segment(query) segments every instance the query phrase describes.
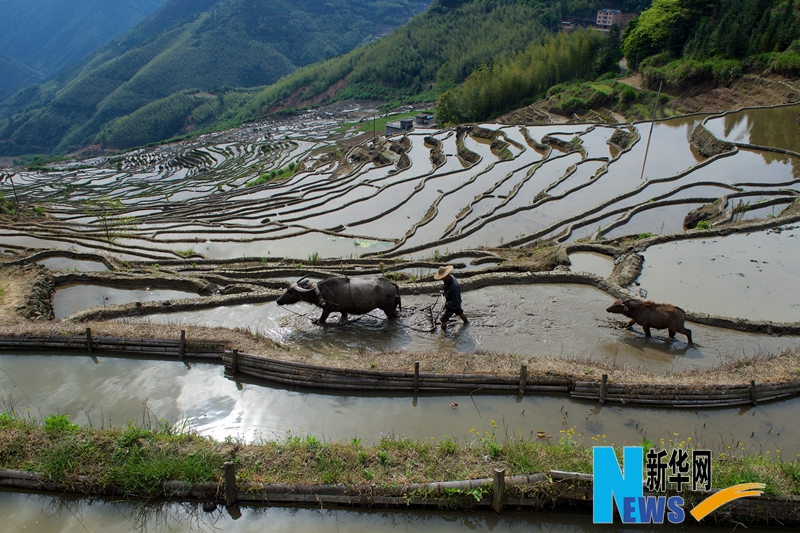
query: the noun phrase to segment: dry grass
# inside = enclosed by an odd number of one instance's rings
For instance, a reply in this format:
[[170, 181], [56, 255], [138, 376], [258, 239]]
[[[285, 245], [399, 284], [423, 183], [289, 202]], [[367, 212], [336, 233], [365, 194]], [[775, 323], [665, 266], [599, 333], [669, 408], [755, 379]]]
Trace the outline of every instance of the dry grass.
[[[752, 379], [759, 383], [792, 381], [800, 379], [800, 353], [786, 350], [778, 354], [762, 354], [721, 364], [714, 367], [667, 374], [655, 374], [625, 365], [579, 358], [546, 358], [480, 351], [472, 353], [461, 353], [454, 351], [429, 351], [412, 353], [395, 351], [361, 354], [354, 350], [350, 357], [326, 358], [325, 366], [344, 368], [410, 371], [418, 360], [423, 372], [456, 373], [483, 373], [507, 376], [518, 376], [521, 364], [527, 364], [530, 378], [545, 377], [563, 377], [578, 381], [600, 381], [602, 374], [608, 374], [610, 381], [617, 383], [676, 384], [699, 386], [707, 384], [746, 384]], [[61, 322], [35, 322], [19, 319], [3, 326], [5, 337], [83, 335], [86, 327], [91, 327], [94, 336], [111, 336], [125, 338], [146, 338], [179, 339], [181, 329], [186, 331], [188, 342], [220, 342], [241, 352], [289, 361], [318, 364], [311, 354], [300, 353], [263, 336], [245, 331], [218, 327], [149, 324], [145, 323], [91, 322], [76, 324]]]

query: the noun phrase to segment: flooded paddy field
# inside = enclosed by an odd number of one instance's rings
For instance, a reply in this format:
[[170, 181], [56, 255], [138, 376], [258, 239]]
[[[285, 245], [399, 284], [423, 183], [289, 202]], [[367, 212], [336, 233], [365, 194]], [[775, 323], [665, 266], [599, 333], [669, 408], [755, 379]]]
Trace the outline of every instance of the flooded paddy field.
[[[614, 363], [658, 373], [710, 367], [761, 353], [779, 353], [782, 349], [800, 347], [800, 337], [756, 335], [696, 324], [691, 325], [695, 342], [690, 347], [683, 336], [671, 341], [664, 331], [656, 332], [651, 340], [645, 339], [641, 327], [623, 331], [619, 315], [610, 315], [604, 310], [613, 303], [613, 298], [595, 288], [578, 285], [548, 285], [500, 286], [475, 290], [463, 294], [463, 304], [468, 311], [471, 324], [453, 326], [447, 333], [426, 331], [432, 326], [427, 310], [436, 300], [428, 295], [404, 296], [402, 317], [393, 323], [377, 310], [369, 316], [351, 317], [346, 325], [338, 325], [338, 314], [334, 313], [328, 326], [321, 327], [310, 320], [320, 316], [320, 310], [308, 304], [297, 304], [281, 308], [274, 303], [252, 304], [191, 312], [162, 314], [136, 319], [131, 318], [122, 320], [181, 325], [239, 327], [270, 338], [292, 350], [314, 356], [319, 365], [329, 358], [369, 357], [370, 353], [392, 351], [418, 352], [427, 351], [488, 352], [515, 353], [527, 356], [586, 360], [601, 363]], [[435, 314], [442, 312], [440, 300]]]
[[[799, 192], [796, 124], [772, 116], [795, 117], [799, 107], [747, 111], [718, 118], [702, 116], [664, 120], [654, 126], [644, 176], [640, 178], [649, 123], [620, 127], [593, 125], [510, 127], [484, 129], [508, 147], [504, 155], [490, 147], [479, 127], [465, 136], [463, 146], [476, 160], [466, 167], [457, 162], [456, 136], [447, 131], [430, 138], [422, 133], [377, 140], [352, 149], [336, 162], [330, 157], [333, 141], [270, 138], [255, 126], [212, 138], [203, 137], [191, 144], [139, 150], [122, 156], [117, 167], [102, 158], [91, 161], [98, 166], [92, 171], [21, 172], [13, 177], [19, 192], [31, 201], [45, 205], [53, 218], [23, 229], [31, 240], [0, 236], [1, 242], [39, 248], [87, 246], [86, 238], [97, 238], [102, 217], [87, 217], [84, 201], [104, 196], [122, 200], [135, 218], [122, 239], [106, 245], [111, 253], [148, 257], [190, 252], [214, 259], [289, 255], [300, 258], [316, 253], [324, 257], [404, 254], [447, 247], [449, 251], [508, 243], [520, 245], [544, 238], [573, 239], [573, 233], [597, 235], [679, 230], [682, 218], [690, 209], [735, 192], [768, 193], [793, 201]], [[771, 152], [768, 138], [759, 137], [746, 148], [710, 158], [699, 155], [686, 138], [705, 120], [710, 130], [737, 142], [763, 122], [787, 132], [772, 132], [784, 153]], [[245, 187], [258, 176], [281, 169], [292, 160], [300, 165], [288, 181]], [[155, 243], [152, 227], [171, 223], [202, 225], [208, 232], [173, 233]], [[363, 248], [354, 243], [368, 241], [382, 244]], [[68, 227], [71, 242], [63, 240]]]
[[54, 316], [59, 319], [66, 317], [76, 312], [89, 307], [121, 304], [135, 302], [168, 301], [172, 299], [192, 298], [197, 297], [196, 293], [172, 290], [149, 289], [131, 290], [89, 285], [75, 285], [61, 288], [56, 291], [53, 298]]
[[226, 376], [222, 366], [196, 362], [161, 361], [150, 359], [123, 359], [98, 352], [95, 363], [89, 356], [27, 354], [0, 356], [3, 409], [40, 419], [50, 413], [70, 414], [72, 422], [100, 427], [123, 427], [130, 421], [139, 426], [165, 419], [223, 441], [229, 435], [249, 442], [261, 439], [283, 439], [289, 434], [311, 435], [330, 441], [347, 441], [357, 436], [366, 444], [377, 444], [383, 436], [392, 434], [416, 440], [442, 439], [445, 435], [464, 443], [472, 437], [469, 429], [490, 430], [492, 420], [497, 422], [499, 439], [536, 439], [537, 432], [544, 431], [548, 442], [556, 443], [563, 433], [574, 428], [575, 439], [583, 445], [638, 445], [644, 436], [653, 441], [680, 442], [690, 437], [695, 444], [721, 452], [731, 446], [792, 460], [800, 451], [800, 431], [793, 421], [800, 399], [791, 399], [744, 407], [697, 410], [604, 405], [573, 399], [565, 394], [513, 396], [473, 395], [416, 395], [325, 394], [270, 386], [262, 382]]
[[[104, 272], [105, 265], [79, 258], [96, 252], [112, 259], [117, 268], [146, 278], [163, 274], [200, 277], [219, 295], [275, 290], [306, 274], [317, 280], [330, 275], [391, 274], [400, 284], [428, 279], [445, 254], [471, 253], [482, 245], [508, 251], [482, 262], [458, 264], [456, 277], [502, 269], [513, 255], [535, 256], [530, 247], [541, 241], [601, 243], [630, 235], [638, 239], [683, 230], [684, 218], [703, 206], [719, 206], [713, 223], [746, 222], [748, 212], [777, 217], [800, 196], [800, 145], [793, 144], [795, 123], [783, 118], [797, 115], [800, 105], [718, 116], [698, 115], [655, 122], [646, 166], [642, 169], [650, 123], [626, 125], [474, 126], [456, 131], [418, 130], [404, 136], [368, 138], [360, 144], [340, 146], [331, 128], [329, 138], [318, 137], [332, 117], [250, 125], [184, 143], [137, 150], [113, 159], [88, 160], [91, 169], [15, 173], [13, 179], [21, 195], [44, 206], [49, 215], [33, 224], [14, 224], [0, 233], [0, 243], [20, 256], [37, 250], [66, 250], [78, 258], [49, 257], [40, 263], [62, 271]], [[167, 302], [197, 297], [196, 293], [128, 284], [118, 289], [106, 280], [57, 286], [53, 299], [55, 317], [61, 319], [87, 309], [164, 301], [163, 309], [129, 321], [238, 328], [273, 339], [284, 346], [320, 359], [384, 351], [499, 352], [615, 363], [659, 373], [714, 366], [736, 359], [798, 347], [800, 338], [791, 335], [771, 336], [693, 324], [695, 345], [658, 333], [648, 340], [639, 329], [621, 330], [622, 320], [605, 312], [614, 296], [585, 285], [500, 285], [465, 292], [464, 304], [472, 323], [443, 333], [429, 331], [442, 306], [425, 294], [404, 294], [402, 319], [388, 324], [381, 312], [322, 328], [310, 322], [320, 311], [301, 304], [282, 309], [263, 296], [260, 303], [203, 304], [202, 309], [172, 312]], [[636, 296], [677, 304], [688, 311], [756, 321], [800, 322], [795, 225], [782, 231], [766, 228], [749, 233], [659, 243], [639, 250], [644, 260], [641, 274], [622, 285]], [[762, 121], [774, 122], [780, 147], [763, 138], [707, 157], [688, 139], [703, 126], [725, 141], [739, 142]], [[610, 278], [620, 247], [604, 256], [588, 251], [569, 254], [570, 270]], [[291, 163], [297, 168], [284, 179], [254, 181]], [[102, 203], [118, 199], [125, 202], [112, 213]], [[565, 265], [561, 258], [546, 269]]]
[[700, 312], [774, 321], [791, 322], [800, 321], [800, 227], [787, 226], [764, 232], [733, 235], [718, 238], [690, 240], [654, 246], [644, 251], [645, 263], [639, 282], [650, 298], [660, 301], [670, 301], [677, 305]]

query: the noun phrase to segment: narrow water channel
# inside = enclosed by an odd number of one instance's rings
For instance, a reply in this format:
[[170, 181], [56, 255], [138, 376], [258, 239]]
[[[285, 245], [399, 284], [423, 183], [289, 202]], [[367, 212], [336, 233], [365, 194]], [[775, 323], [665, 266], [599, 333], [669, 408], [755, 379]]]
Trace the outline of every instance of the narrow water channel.
[[740, 442], [751, 451], [793, 459], [800, 451], [800, 427], [793, 422], [800, 403], [800, 398], [762, 404], [752, 407], [700, 410], [657, 409], [608, 404], [599, 409], [593, 402], [573, 400], [566, 394], [545, 396], [437, 395], [414, 396], [320, 393], [276, 387], [260, 381], [226, 377], [222, 366], [203, 363], [186, 363], [148, 359], [125, 359], [97, 353], [95, 362], [88, 355], [25, 355], [0, 355], [0, 409], [41, 420], [51, 413], [69, 414], [74, 423], [102, 428], [125, 426], [130, 421], [138, 425], [164, 418], [220, 440], [229, 436], [251, 441], [262, 439], [282, 439], [290, 433], [312, 435], [332, 441], [360, 438], [366, 443], [376, 444], [383, 435], [392, 434], [417, 440], [442, 438], [445, 434], [463, 443], [472, 437], [470, 430], [490, 431], [492, 419], [498, 423], [498, 437], [535, 439], [538, 431], [547, 433], [544, 441], [554, 443], [568, 430], [574, 428], [576, 440], [587, 446], [604, 443], [612, 445], [639, 445], [643, 438], [679, 442], [691, 436], [693, 442], [720, 452]]
[[[551, 513], [533, 512], [506, 512], [500, 517], [489, 512], [379, 511], [362, 512], [338, 509], [307, 509], [268, 507], [241, 507], [241, 517], [235, 520], [225, 511], [203, 512], [200, 504], [173, 504], [165, 503], [144, 505], [118, 501], [88, 500], [0, 491], [0, 514], [6, 531], [38, 533], [84, 532], [91, 533], [167, 532], [172, 533], [232, 532], [253, 533], [277, 532], [356, 533], [368, 532], [372, 533], [430, 531], [441, 533], [472, 531], [491, 531], [497, 533], [572, 533], [669, 531], [717, 533], [731, 532], [734, 527], [696, 526], [692, 525], [631, 527], [593, 525], [589, 509], [564, 509]], [[764, 533], [781, 531], [776, 528], [747, 527], [747, 532]]]

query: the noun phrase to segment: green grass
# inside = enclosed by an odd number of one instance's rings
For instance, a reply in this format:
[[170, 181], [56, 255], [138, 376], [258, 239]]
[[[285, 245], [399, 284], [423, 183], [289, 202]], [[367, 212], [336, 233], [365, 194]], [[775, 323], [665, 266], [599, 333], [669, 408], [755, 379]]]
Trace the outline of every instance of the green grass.
[[[102, 430], [76, 426], [65, 415], [50, 415], [39, 424], [29, 416], [0, 412], [0, 468], [37, 472], [54, 482], [66, 482], [76, 476], [87, 476], [92, 490], [98, 493], [116, 492], [129, 496], [147, 498], [163, 496], [163, 482], [184, 481], [192, 483], [221, 481], [223, 463], [235, 456], [238, 480], [256, 483], [359, 484], [393, 485], [491, 477], [493, 468], [505, 468], [507, 475], [528, 474], [557, 470], [592, 473], [592, 448], [578, 443], [574, 428], [561, 430], [558, 435], [545, 438], [528, 437], [505, 428], [505, 436], [500, 437], [497, 424], [492, 420], [487, 428], [471, 428], [462, 439], [447, 435], [415, 440], [391, 433], [382, 435], [376, 445], [364, 445], [358, 438], [330, 443], [312, 435], [287, 434], [282, 438], [244, 443], [228, 437], [222, 442], [198, 435], [184, 426], [174, 427], [166, 421], [153, 422], [150, 428], [129, 423], [126, 427]], [[714, 454], [714, 487], [721, 488], [749, 481], [765, 483], [767, 494], [800, 495], [800, 464], [796, 458], [784, 460], [779, 449], [767, 450], [761, 455], [748, 452], [740, 445]], [[691, 449], [694, 443], [688, 438], [682, 440], [676, 435], [669, 442], [643, 443], [646, 447]], [[466, 505], [480, 495], [462, 492], [448, 495], [426, 495], [452, 504], [456, 495], [458, 505]], [[597, 444], [604, 444], [605, 434], [591, 438]], [[567, 490], [546, 484], [542, 491]]]
[[261, 174], [258, 178], [249, 181], [244, 185], [247, 188], [259, 185], [275, 180], [291, 177], [299, 169], [295, 162], [291, 162], [288, 166], [278, 169], [274, 169], [268, 173]]

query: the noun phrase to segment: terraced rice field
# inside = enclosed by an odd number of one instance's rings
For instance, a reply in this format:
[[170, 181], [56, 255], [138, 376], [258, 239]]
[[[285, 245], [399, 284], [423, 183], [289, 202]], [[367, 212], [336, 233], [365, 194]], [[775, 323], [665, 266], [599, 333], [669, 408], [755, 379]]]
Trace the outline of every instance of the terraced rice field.
[[[338, 126], [366, 112], [357, 108], [336, 114], [312, 113], [277, 122], [264, 122], [179, 143], [63, 165], [57, 170], [12, 174], [17, 194], [30, 204], [43, 206], [49, 216], [10, 224], [0, 231], [0, 247], [21, 256], [34, 250], [67, 250], [86, 254], [99, 253], [159, 276], [159, 263], [172, 265], [171, 274], [201, 277], [231, 294], [279, 289], [298, 276], [395, 272], [413, 283], [428, 278], [443, 257], [456, 264], [459, 277], [502, 269], [503, 257], [476, 249], [516, 249], [529, 255], [539, 242], [620, 244], [622, 235], [637, 239], [677, 232], [675, 239], [684, 239], [684, 217], [700, 205], [715, 210], [715, 224], [779, 217], [800, 195], [800, 135], [796, 120], [800, 105], [711, 116], [700, 115], [660, 121], [652, 124], [512, 126], [485, 124], [446, 130], [422, 129], [388, 138], [365, 135], [354, 141], [355, 130]], [[537, 353], [585, 355], [663, 370], [715, 364], [734, 355], [792, 347], [796, 340], [699, 328], [702, 340], [691, 348], [640, 342], [634, 334], [609, 332], [604, 311], [608, 296], [597, 291], [564, 286], [559, 289], [476, 291], [470, 305], [481, 323], [452, 346], [463, 353], [483, 349], [514, 352], [538, 346]], [[787, 323], [796, 323], [800, 284], [792, 283], [800, 249], [792, 244], [796, 228], [788, 225], [771, 234], [764, 231], [710, 239], [643, 245], [644, 267], [641, 278], [622, 288], [697, 312]], [[169, 307], [157, 310], [168, 322], [205, 323], [235, 327], [248, 317], [251, 330], [270, 323], [267, 334], [322, 354], [352, 351], [364, 341], [342, 330], [335, 340], [271, 307], [254, 311], [247, 306], [274, 300], [270, 294], [246, 301], [222, 300], [177, 314]], [[63, 278], [55, 299], [59, 319], [89, 307], [194, 297], [192, 293], [127, 285], [121, 290]], [[423, 335], [395, 334], [378, 324], [361, 323], [359, 331], [371, 331], [368, 349], [436, 349], [440, 341]], [[610, 276], [613, 257], [574, 253], [572, 270]], [[54, 269], [103, 272], [105, 265], [82, 256], [46, 258]], [[688, 140], [696, 134], [731, 144], [703, 156], [703, 142]], [[517, 296], [540, 303], [521, 315]], [[411, 310], [425, 314], [425, 297], [409, 301]], [[202, 310], [225, 305], [231, 316]], [[579, 314], [546, 302], [568, 302]], [[114, 287], [105, 277], [95, 284]], [[250, 266], [237, 271], [236, 260]]]
[[[321, 139], [320, 129], [330, 128], [330, 121], [310, 122], [296, 132], [260, 126], [214, 138], [206, 135], [187, 145], [170, 145], [87, 161], [81, 169], [46, 172], [21, 172], [13, 177], [19, 195], [46, 207], [52, 218], [35, 225], [5, 227], [0, 236], [7, 247], [98, 249], [127, 258], [156, 259], [195, 255], [213, 259], [248, 257], [327, 257], [425, 255], [489, 246], [522, 245], [547, 238], [563, 241], [602, 236], [679, 231], [684, 215], [694, 208], [728, 195], [766, 217], [794, 200], [800, 190], [796, 156], [765, 149], [744, 148], [711, 158], [702, 157], [686, 140], [693, 129], [707, 117], [699, 116], [658, 122], [653, 129], [650, 150], [642, 177], [642, 166], [649, 123], [629, 125], [480, 126], [465, 135], [425, 130], [405, 136], [407, 163], [359, 156], [359, 147], [335, 159], [335, 139]], [[759, 124], [760, 113], [791, 118], [798, 113], [796, 107], [778, 110], [761, 110], [707, 120], [710, 129], [735, 140], [743, 138], [748, 123]], [[119, 199], [124, 207], [112, 215], [136, 217], [122, 237], [108, 243], [103, 232], [103, 214], [86, 201], [104, 198]], [[293, 162], [299, 170], [287, 179], [247, 187], [259, 175], [285, 168]], [[393, 153], [383, 137], [372, 152]], [[610, 141], [615, 132], [626, 133], [625, 147]], [[793, 144], [782, 135], [779, 148]], [[458, 154], [470, 154], [470, 164]]]

